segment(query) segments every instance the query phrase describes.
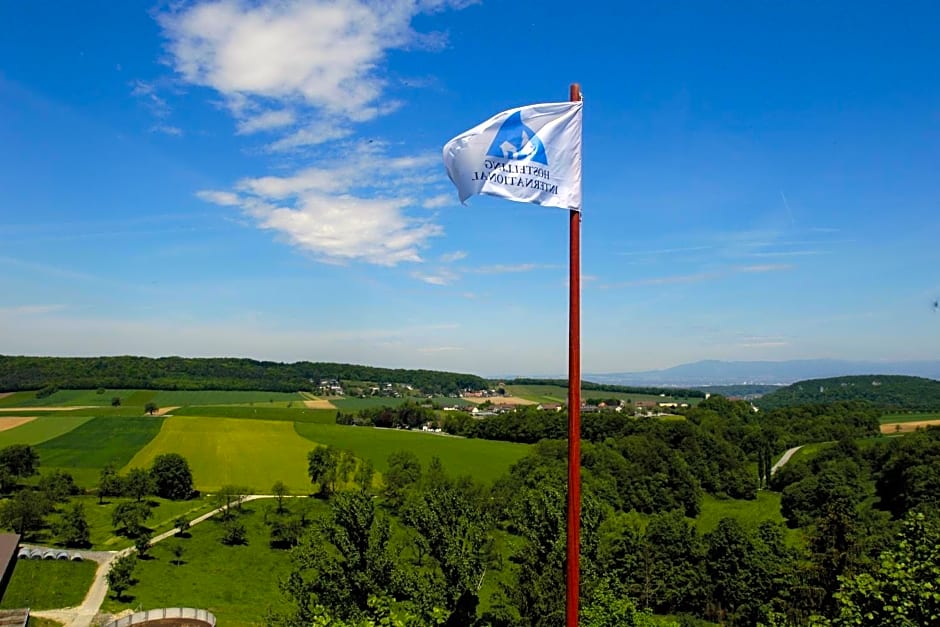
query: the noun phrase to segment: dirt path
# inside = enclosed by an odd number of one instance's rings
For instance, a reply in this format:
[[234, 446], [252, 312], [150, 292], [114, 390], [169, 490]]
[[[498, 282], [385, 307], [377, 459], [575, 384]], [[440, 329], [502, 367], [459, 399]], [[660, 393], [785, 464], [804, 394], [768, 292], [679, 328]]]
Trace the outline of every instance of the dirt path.
[[771, 475], [775, 474], [780, 468], [782, 468], [803, 445], [801, 445], [788, 449], [778, 461], [774, 464], [771, 469]]
[[169, 406], [171, 407], [166, 407], [158, 409], [153, 415], [156, 416], [163, 416], [168, 413], [175, 410], [180, 408], [180, 406]]
[[15, 392], [0, 392], [0, 400], [2, 400], [2, 399], [12, 395]]
[[315, 409], [336, 409], [336, 406], [331, 403], [330, 401], [322, 399], [316, 400], [305, 400], [303, 401], [306, 408]]
[[36, 419], [33, 417], [9, 416], [4, 415], [0, 419], [0, 432], [14, 428]]
[[880, 426], [881, 433], [888, 435], [898, 433], [909, 433], [923, 427], [940, 425], [940, 420], [935, 419], [933, 420], [928, 420], [892, 423], [885, 423]]

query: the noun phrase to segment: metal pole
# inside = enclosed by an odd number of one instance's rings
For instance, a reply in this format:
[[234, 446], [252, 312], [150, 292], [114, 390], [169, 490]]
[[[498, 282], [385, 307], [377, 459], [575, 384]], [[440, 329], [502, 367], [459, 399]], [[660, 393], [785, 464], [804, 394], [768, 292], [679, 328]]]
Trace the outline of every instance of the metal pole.
[[[581, 216], [579, 209], [570, 209], [569, 315], [568, 449], [567, 555], [566, 606], [566, 627], [578, 627], [579, 600], [580, 504], [580, 406], [581, 402], [580, 385], [581, 374], [580, 369], [580, 230]], [[569, 95], [571, 101], [581, 101], [580, 85], [571, 84]]]

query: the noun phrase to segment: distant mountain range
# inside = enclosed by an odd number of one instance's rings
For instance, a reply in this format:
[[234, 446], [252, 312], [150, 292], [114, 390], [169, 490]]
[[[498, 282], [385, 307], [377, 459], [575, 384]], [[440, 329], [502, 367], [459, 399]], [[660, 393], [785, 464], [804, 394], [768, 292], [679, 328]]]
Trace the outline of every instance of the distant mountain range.
[[803, 380], [852, 375], [878, 374], [895, 375], [908, 375], [940, 380], [940, 360], [924, 361], [854, 361], [827, 359], [768, 361], [732, 361], [706, 360], [680, 365], [665, 369], [634, 372], [584, 374], [583, 379], [596, 382], [623, 385], [697, 387], [716, 385], [764, 384], [786, 385]]

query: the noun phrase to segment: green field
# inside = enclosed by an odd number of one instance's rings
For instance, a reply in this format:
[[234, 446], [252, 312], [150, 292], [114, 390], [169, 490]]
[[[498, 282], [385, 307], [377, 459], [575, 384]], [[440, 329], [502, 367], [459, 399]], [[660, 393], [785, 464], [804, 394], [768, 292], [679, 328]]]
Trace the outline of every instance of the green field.
[[88, 561], [77, 562], [54, 560], [17, 560], [9, 586], [0, 604], [0, 608], [29, 608], [33, 610], [52, 609], [75, 606], [82, 602], [92, 582], [97, 566], [96, 562]]
[[98, 473], [106, 464], [113, 464], [117, 469], [125, 465], [138, 450], [154, 438], [161, 429], [163, 418], [157, 417], [99, 417], [90, 420], [70, 431], [36, 446], [43, 468], [60, 468], [72, 473], [79, 485], [89, 486], [97, 482]]
[[439, 457], [447, 471], [454, 475], [470, 475], [481, 481], [490, 482], [508, 471], [509, 467], [528, 452], [530, 445], [488, 440], [466, 439], [428, 433], [392, 429], [299, 423], [295, 425], [297, 433], [314, 442], [350, 450], [358, 457], [370, 460], [379, 472], [387, 470], [387, 456], [397, 450], [408, 450], [414, 453], [425, 467], [435, 455]]
[[162, 407], [173, 406], [255, 403], [260, 404], [266, 404], [272, 401], [277, 402], [288, 402], [293, 401], [299, 405], [303, 398], [300, 394], [295, 392], [233, 391], [203, 390], [205, 391], [158, 391], [152, 400]]
[[[140, 606], [147, 608], [182, 606], [207, 608], [216, 615], [220, 625], [242, 626], [267, 624], [264, 617], [269, 608], [280, 609], [285, 603], [278, 590], [278, 581], [289, 573], [290, 563], [287, 551], [269, 549], [269, 528], [264, 524], [262, 513], [267, 505], [262, 500], [245, 504], [242, 519], [246, 526], [248, 543], [241, 546], [225, 546], [220, 542], [222, 525], [214, 518], [192, 528], [189, 539], [170, 539], [154, 546], [151, 550], [152, 559], [138, 560], [134, 575], [138, 582], [127, 591], [128, 600], [118, 603], [110, 593], [101, 610], [112, 613]], [[287, 506], [292, 509], [302, 506], [310, 507], [315, 516], [326, 512], [328, 505], [316, 499], [287, 500]], [[181, 566], [174, 565], [170, 549], [175, 542], [184, 547]]]
[[[695, 520], [696, 527], [701, 534], [707, 533], [715, 529], [722, 518], [730, 517], [734, 518], [746, 526], [755, 527], [765, 521], [784, 523], [784, 519], [780, 512], [780, 493], [760, 489], [757, 494], [757, 500], [719, 499], [706, 493], [703, 498], [701, 512]], [[801, 535], [798, 529], [788, 529], [786, 533], [787, 539], [791, 545], [800, 542]]]
[[254, 391], [200, 390], [195, 391], [114, 389], [106, 389], [100, 393], [96, 390], [60, 390], [45, 398], [36, 398], [35, 391], [17, 392], [0, 400], [0, 407], [75, 406], [110, 406], [113, 397], [120, 397], [122, 405], [143, 406], [149, 402], [154, 402], [159, 406], [203, 405], [302, 401], [303, 397], [298, 393]]
[[307, 453], [313, 448], [313, 444], [296, 433], [292, 422], [230, 418], [215, 418], [184, 416], [167, 417], [159, 434], [130, 460], [126, 467], [149, 467], [156, 456], [171, 452], [178, 453], [187, 459], [192, 471], [196, 488], [205, 492], [217, 491], [221, 486], [230, 484], [245, 486], [259, 492], [267, 492], [276, 481], [283, 481], [293, 492], [307, 494], [312, 488], [307, 473]]
[[381, 397], [369, 397], [367, 398], [333, 398], [329, 399], [331, 403], [339, 409], [348, 412], [369, 408], [382, 407], [397, 407], [410, 400], [412, 403], [421, 399], [409, 398]]
[[[72, 497], [71, 502], [79, 502], [83, 504], [90, 530], [92, 548], [99, 550], [120, 550], [133, 544], [133, 540], [114, 534], [112, 515], [117, 504], [130, 499], [106, 499], [103, 504], [99, 504], [96, 496]], [[185, 516], [190, 520], [212, 509], [213, 505], [210, 500], [203, 498], [181, 501], [173, 501], [156, 497], [149, 497], [148, 501], [151, 505], [150, 516], [143, 525], [155, 535], [174, 528], [173, 521], [180, 516]]]
[[892, 423], [914, 422], [932, 420], [940, 420], [940, 412], [925, 412], [921, 413], [899, 413], [883, 415], [880, 419], [881, 424]]
[[110, 406], [113, 397], [120, 397], [123, 404], [145, 404], [149, 399], [142, 396], [135, 402], [130, 401], [139, 392], [136, 390], [114, 389], [105, 391], [99, 394], [96, 390], [60, 390], [47, 397], [36, 398], [36, 392], [18, 392], [13, 395], [0, 400], [0, 408], [5, 407], [63, 406]]
[[90, 416], [76, 416], [70, 413], [58, 413], [54, 415], [43, 415], [30, 422], [21, 425], [12, 429], [0, 432], [0, 449], [14, 444], [24, 444], [35, 445], [56, 438], [73, 430], [92, 419]]
[[313, 422], [327, 424], [335, 424], [336, 409], [306, 409], [302, 403], [296, 403], [293, 408], [279, 407], [270, 407], [267, 403], [253, 406], [216, 406], [184, 407], [173, 412], [176, 415], [215, 417], [296, 422]]

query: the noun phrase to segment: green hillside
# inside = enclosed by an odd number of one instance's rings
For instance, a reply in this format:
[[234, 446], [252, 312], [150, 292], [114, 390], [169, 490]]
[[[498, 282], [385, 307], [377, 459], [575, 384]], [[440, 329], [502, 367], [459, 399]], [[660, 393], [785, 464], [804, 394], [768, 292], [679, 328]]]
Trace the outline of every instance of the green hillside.
[[798, 382], [764, 396], [755, 402], [762, 409], [767, 410], [800, 405], [828, 403], [838, 401], [866, 401], [879, 406], [901, 410], [931, 411], [940, 410], [940, 381], [912, 376], [884, 375], [860, 375], [808, 380]]

